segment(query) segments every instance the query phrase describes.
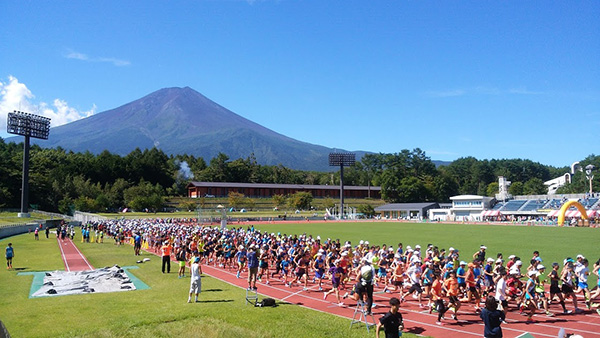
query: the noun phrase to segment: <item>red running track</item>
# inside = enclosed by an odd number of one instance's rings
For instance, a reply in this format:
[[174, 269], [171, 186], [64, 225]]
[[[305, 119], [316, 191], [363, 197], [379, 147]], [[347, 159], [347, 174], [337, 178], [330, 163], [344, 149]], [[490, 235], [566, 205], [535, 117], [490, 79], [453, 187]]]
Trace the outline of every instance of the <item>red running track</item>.
[[70, 238], [63, 240], [59, 239], [57, 235], [57, 240], [61, 253], [62, 258], [65, 265], [65, 270], [69, 272], [72, 271], [79, 271], [94, 270], [94, 269]]
[[[529, 333], [536, 337], [557, 337], [560, 328], [564, 328], [567, 333], [578, 334], [584, 337], [600, 337], [600, 316], [593, 310], [585, 310], [584, 313], [563, 315], [559, 304], [554, 303], [550, 305], [550, 310], [556, 314], [553, 318], [542, 313], [534, 315], [534, 323], [526, 323], [526, 316], [521, 316], [511, 303], [511, 307], [507, 316], [507, 324], [503, 324], [502, 328], [504, 337], [517, 337], [525, 333]], [[409, 296], [406, 301], [401, 304], [400, 310], [403, 316], [405, 325], [405, 332], [434, 337], [483, 337], [484, 324], [478, 314], [474, 312], [473, 304], [463, 304], [458, 313], [459, 321], [449, 319], [450, 314], [446, 314], [445, 325], [441, 326], [436, 324], [437, 313], [429, 314], [427, 310], [420, 308], [417, 301]], [[261, 282], [257, 282], [259, 294], [311, 309], [335, 315], [349, 319], [348, 326], [353, 317], [356, 304], [355, 300], [345, 299], [343, 307], [337, 306], [334, 294], [330, 295], [327, 301], [323, 300], [323, 292], [330, 289], [330, 281], [323, 281], [324, 291], [318, 291], [318, 285], [310, 282], [308, 291], [303, 291], [303, 286], [298, 284], [288, 288], [279, 278], [272, 278], [269, 285]], [[242, 272], [240, 279], [236, 277], [236, 269], [230, 268], [220, 268], [210, 265], [202, 264], [203, 272], [208, 275], [238, 287], [247, 288], [247, 271]], [[399, 297], [398, 293], [383, 293], [381, 287], [375, 287], [373, 313], [376, 320], [389, 311], [388, 301], [392, 297]], [[366, 330], [364, 325], [357, 324], [352, 329]], [[567, 308], [573, 310], [572, 303], [568, 301]], [[585, 304], [580, 300], [579, 305]]]

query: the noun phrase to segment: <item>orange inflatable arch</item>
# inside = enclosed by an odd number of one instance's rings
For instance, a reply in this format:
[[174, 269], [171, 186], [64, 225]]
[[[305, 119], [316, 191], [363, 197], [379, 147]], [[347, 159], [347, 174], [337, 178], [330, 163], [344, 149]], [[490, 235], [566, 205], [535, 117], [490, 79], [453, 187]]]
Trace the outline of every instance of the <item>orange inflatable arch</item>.
[[587, 220], [588, 218], [586, 210], [579, 202], [575, 201], [567, 201], [561, 208], [558, 217], [558, 225], [561, 226], [564, 224], [564, 220], [566, 211], [572, 206], [574, 206], [578, 209], [581, 214], [582, 218]]

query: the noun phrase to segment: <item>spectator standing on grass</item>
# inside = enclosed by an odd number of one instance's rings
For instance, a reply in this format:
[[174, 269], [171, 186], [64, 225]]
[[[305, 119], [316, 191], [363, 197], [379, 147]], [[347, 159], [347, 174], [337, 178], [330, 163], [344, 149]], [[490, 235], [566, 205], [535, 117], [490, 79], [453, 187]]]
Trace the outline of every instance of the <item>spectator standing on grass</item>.
[[505, 312], [498, 310], [498, 301], [492, 296], [488, 296], [485, 303], [485, 308], [482, 309], [480, 316], [484, 323], [484, 338], [499, 338], [503, 337], [502, 332], [500, 325], [505, 319]]
[[195, 302], [197, 302], [199, 294], [201, 291], [201, 279], [202, 269], [200, 263], [200, 257], [195, 257], [190, 267], [191, 282], [188, 300], [187, 302], [191, 304], [191, 299], [193, 294], [195, 294]]
[[45, 229], [45, 233], [47, 240], [49, 237], [49, 228], [47, 225]]
[[380, 318], [379, 322], [376, 327], [376, 338], [380, 337], [379, 333], [382, 327], [384, 328], [385, 338], [396, 338], [401, 335], [401, 331], [404, 328], [402, 315], [399, 311], [400, 302], [398, 298], [392, 297], [389, 301], [390, 307], [390, 311]]
[[34, 231], [34, 238], [35, 240], [39, 240], [39, 231], [37, 227], [36, 227]]
[[14, 248], [12, 247], [12, 243], [8, 243], [8, 245], [5, 250], [5, 255], [7, 262], [7, 269], [12, 269], [12, 261], [14, 257]]
[[160, 250], [162, 258], [162, 273], [165, 273], [165, 266], [166, 268], [167, 273], [170, 273], [170, 259], [172, 248], [169, 242], [167, 241], [166, 240]]

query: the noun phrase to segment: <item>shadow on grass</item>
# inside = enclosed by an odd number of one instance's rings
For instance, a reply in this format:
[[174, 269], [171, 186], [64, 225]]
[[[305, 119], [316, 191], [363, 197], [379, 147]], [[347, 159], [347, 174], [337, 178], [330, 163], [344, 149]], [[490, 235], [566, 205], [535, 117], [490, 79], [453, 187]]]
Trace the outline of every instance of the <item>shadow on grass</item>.
[[29, 267], [20, 267], [18, 268], [13, 268], [13, 270], [17, 271], [21, 271], [29, 269]]
[[202, 292], [220, 292], [224, 290], [221, 289], [209, 289], [205, 290], [202, 290]]
[[223, 303], [232, 302], [235, 300], [228, 299], [226, 300], [199, 300], [195, 303]]

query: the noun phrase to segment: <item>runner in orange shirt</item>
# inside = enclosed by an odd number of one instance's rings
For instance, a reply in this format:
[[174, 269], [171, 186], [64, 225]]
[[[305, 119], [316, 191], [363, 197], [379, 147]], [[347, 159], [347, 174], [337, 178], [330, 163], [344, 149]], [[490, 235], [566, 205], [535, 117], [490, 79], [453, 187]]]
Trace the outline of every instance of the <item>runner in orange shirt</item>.
[[438, 314], [438, 318], [436, 324], [441, 325], [445, 325], [442, 321], [444, 314], [448, 310], [445, 306], [443, 297], [442, 282], [439, 275], [435, 272], [432, 276], [433, 280], [431, 287], [431, 295], [433, 303], [434, 304], [432, 307], [430, 307], [429, 313], [431, 313], [434, 305], [435, 307]]
[[458, 320], [457, 315], [459, 309], [461, 305], [460, 301], [458, 298], [459, 291], [459, 287], [458, 282], [456, 276], [456, 270], [449, 270], [449, 277], [444, 281], [443, 285], [443, 289], [448, 297], [449, 299], [449, 309], [451, 304], [454, 312], [452, 316], [453, 319]]

